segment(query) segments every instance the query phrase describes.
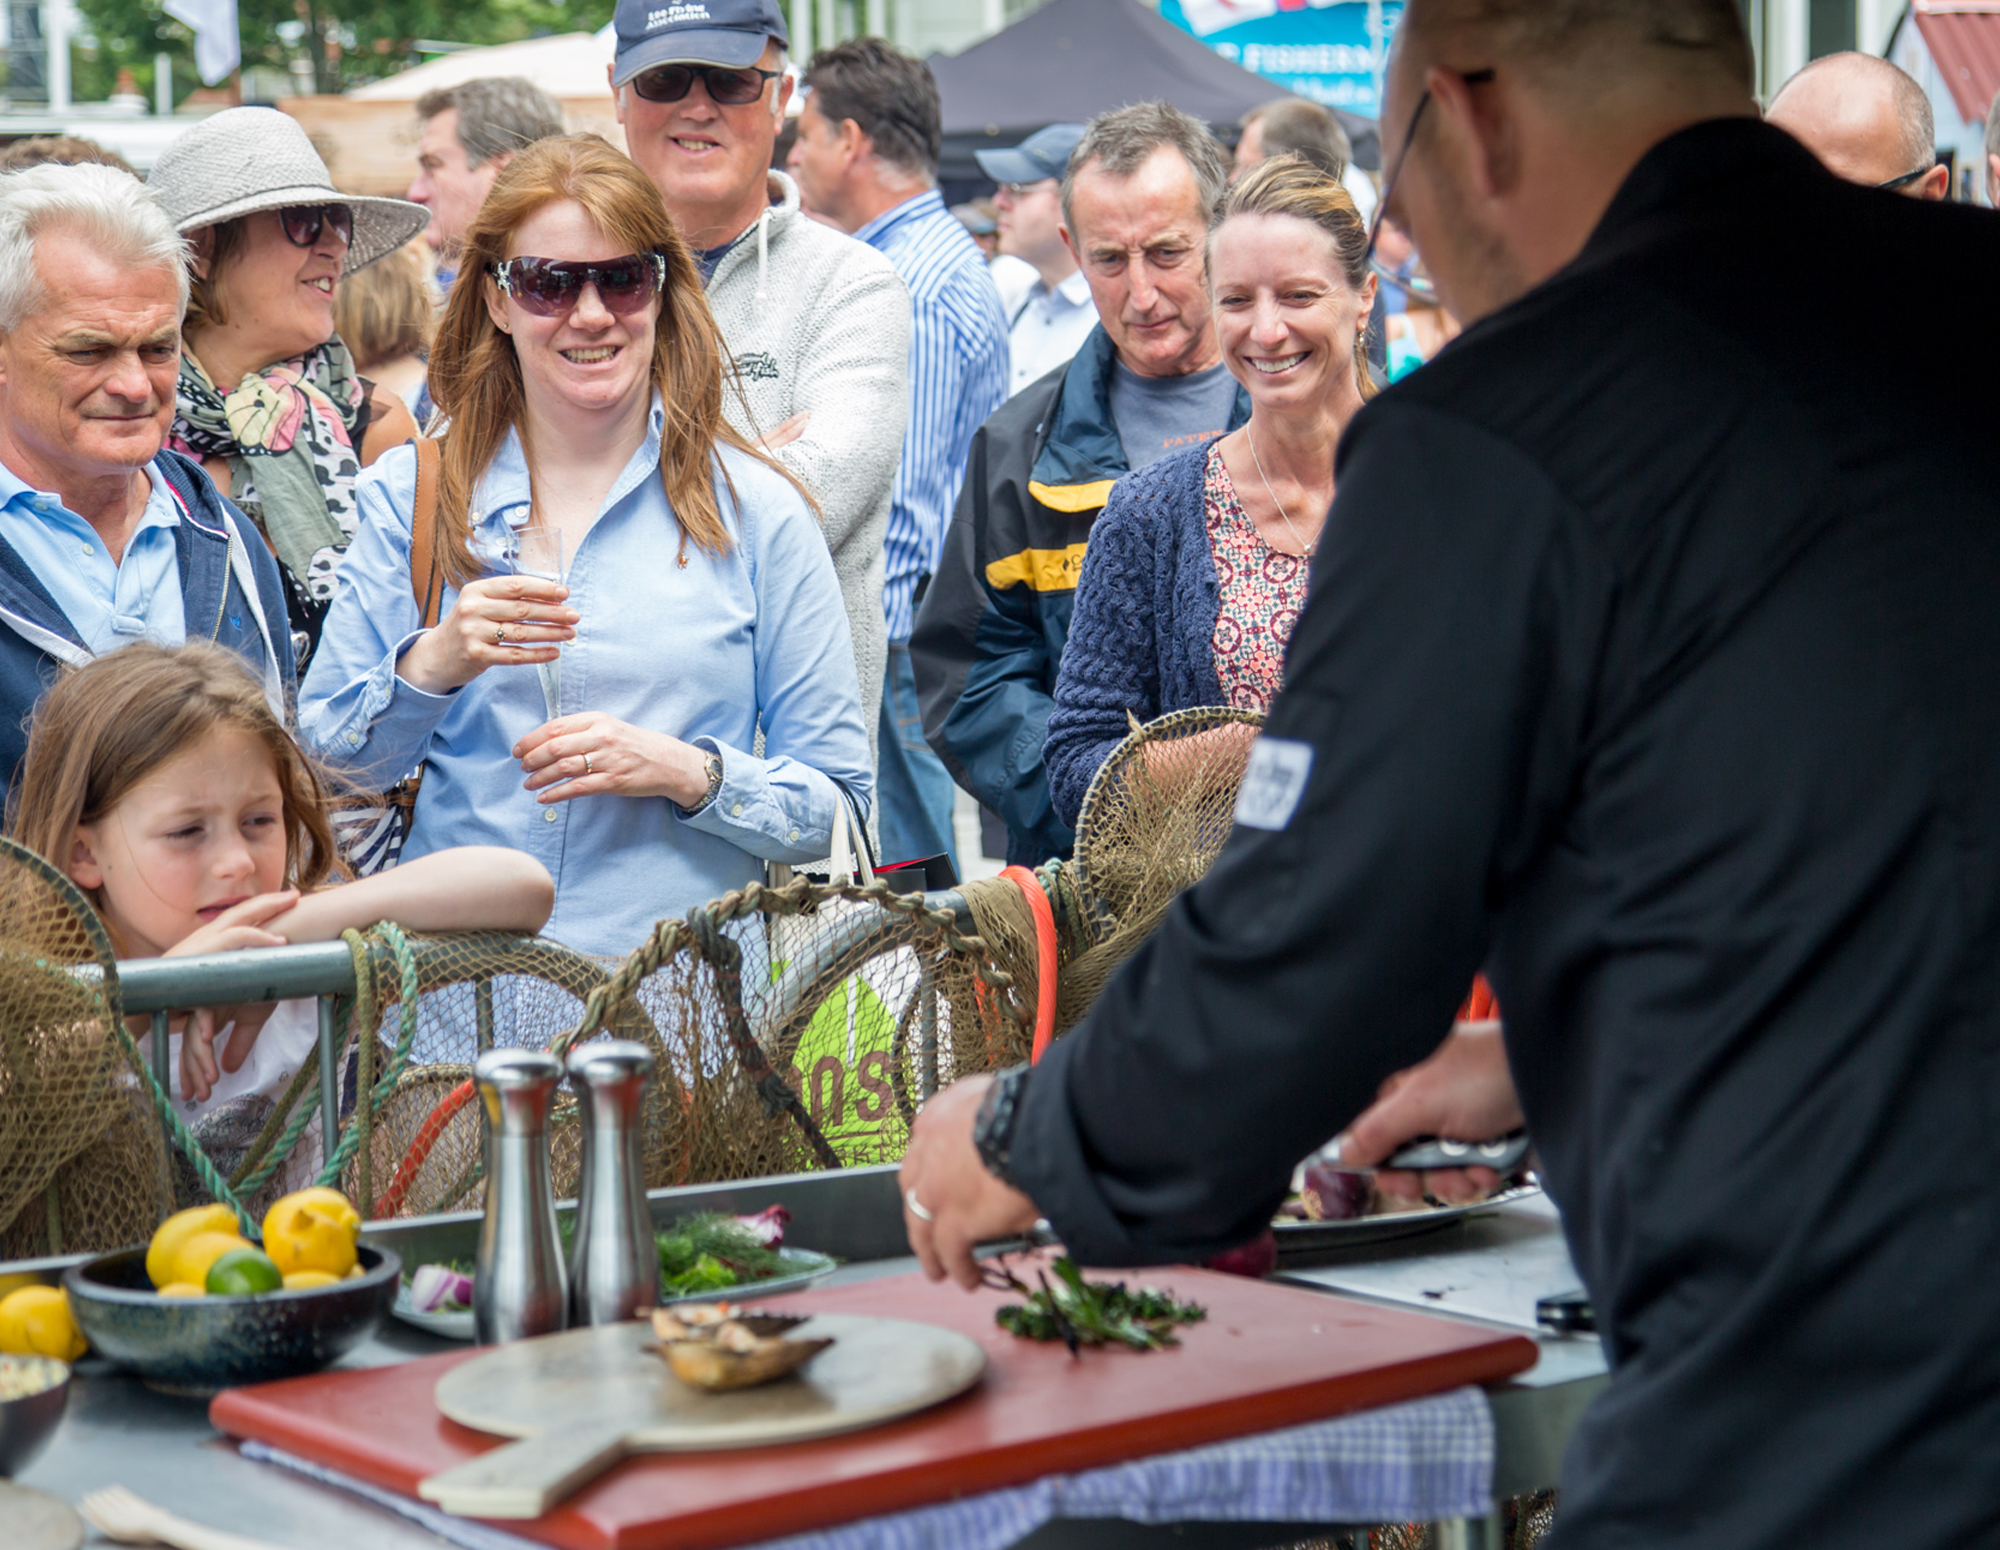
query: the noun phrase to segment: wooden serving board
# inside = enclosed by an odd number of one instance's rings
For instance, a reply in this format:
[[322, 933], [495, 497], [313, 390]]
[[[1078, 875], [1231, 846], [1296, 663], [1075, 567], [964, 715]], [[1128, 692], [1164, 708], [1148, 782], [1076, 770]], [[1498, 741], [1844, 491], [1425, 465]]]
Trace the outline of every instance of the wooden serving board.
[[[1004, 1293], [963, 1291], [909, 1274], [767, 1299], [773, 1310], [871, 1315], [929, 1323], [971, 1336], [988, 1354], [985, 1380], [958, 1400], [867, 1431], [723, 1453], [653, 1454], [628, 1459], [543, 1517], [507, 1525], [511, 1531], [566, 1550], [714, 1550], [1246, 1435], [1511, 1376], [1535, 1364], [1537, 1347], [1523, 1336], [1292, 1287], [1176, 1267], [1125, 1275], [1204, 1304], [1209, 1315], [1166, 1352], [1090, 1351], [1074, 1360], [1063, 1347], [1019, 1341], [992, 1324]], [[459, 1426], [437, 1411], [433, 1393], [443, 1375], [483, 1353], [454, 1352], [390, 1367], [341, 1371], [224, 1392], [210, 1406], [213, 1424], [234, 1437], [251, 1438], [384, 1488], [415, 1496], [419, 1481], [505, 1444], [501, 1439]]]
[[625, 1456], [642, 1452], [705, 1451], [808, 1440], [878, 1425], [956, 1397], [978, 1381], [986, 1364], [985, 1350], [968, 1336], [930, 1324], [830, 1312], [815, 1316], [791, 1332], [793, 1338], [833, 1341], [798, 1373], [765, 1385], [726, 1393], [705, 1393], [681, 1383], [657, 1354], [649, 1325], [630, 1323], [582, 1329], [501, 1347], [443, 1375], [433, 1392], [437, 1408], [449, 1419], [471, 1429], [524, 1440], [476, 1457], [421, 1482], [419, 1494], [457, 1516], [535, 1518]]

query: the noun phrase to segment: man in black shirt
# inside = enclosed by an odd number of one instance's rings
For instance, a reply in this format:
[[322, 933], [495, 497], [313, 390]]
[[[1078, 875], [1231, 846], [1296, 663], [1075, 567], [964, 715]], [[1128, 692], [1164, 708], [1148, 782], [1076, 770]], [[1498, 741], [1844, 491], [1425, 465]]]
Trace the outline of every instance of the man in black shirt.
[[[921, 1115], [903, 1175], [913, 1244], [931, 1272], [969, 1279], [968, 1245], [1044, 1212], [1082, 1261], [1112, 1265], [1201, 1257], [1252, 1235], [1280, 1200], [1291, 1163], [1367, 1105], [1384, 1075], [1433, 1047], [1474, 969], [1485, 966], [1504, 1009], [1510, 1075], [1462, 1097], [1465, 1113], [1502, 1118], [1517, 1089], [1615, 1368], [1569, 1453], [1558, 1543], [1576, 1546], [1974, 1545], [2000, 1541], [2000, 1216], [1987, 1193], [2000, 1135], [2000, 449], [1984, 384], [2000, 349], [2000, 220], [1841, 183], [1753, 112], [1748, 54], [1732, 0], [1410, 0], [1383, 117], [1394, 214], [1414, 236], [1465, 336], [1358, 416], [1339, 453], [1337, 501], [1227, 850], [1074, 1030], [1032, 1071], [950, 1088]], [[1917, 281], [1955, 300], [1951, 328], [1888, 331], [1875, 303]]]

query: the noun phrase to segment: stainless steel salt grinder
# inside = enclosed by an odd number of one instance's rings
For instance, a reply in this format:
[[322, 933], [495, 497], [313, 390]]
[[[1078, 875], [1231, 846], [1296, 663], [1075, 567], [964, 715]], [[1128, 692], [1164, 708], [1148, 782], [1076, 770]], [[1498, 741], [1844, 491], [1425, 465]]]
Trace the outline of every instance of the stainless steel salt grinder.
[[569, 1270], [571, 1327], [620, 1322], [658, 1304], [660, 1292], [659, 1260], [645, 1192], [641, 1158], [643, 1096], [654, 1071], [654, 1058], [642, 1043], [604, 1039], [578, 1045], [570, 1052], [568, 1068], [583, 1120], [581, 1171], [575, 1235]]
[[563, 1074], [561, 1062], [545, 1051], [511, 1048], [485, 1051], [476, 1058], [473, 1071], [487, 1119], [485, 1212], [477, 1259], [473, 1301], [476, 1338], [481, 1344], [495, 1344], [562, 1330], [566, 1324], [566, 1286], [552, 1198], [548, 1134], [550, 1106]]

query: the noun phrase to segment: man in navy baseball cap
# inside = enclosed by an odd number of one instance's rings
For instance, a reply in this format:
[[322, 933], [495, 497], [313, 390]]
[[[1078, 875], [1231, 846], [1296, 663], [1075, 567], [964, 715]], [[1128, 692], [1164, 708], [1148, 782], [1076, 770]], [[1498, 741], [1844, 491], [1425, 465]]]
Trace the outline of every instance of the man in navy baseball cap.
[[1031, 184], [1047, 180], [1059, 180], [1064, 176], [1070, 155], [1083, 135], [1085, 125], [1078, 123], [1061, 123], [1046, 126], [1013, 148], [975, 151], [975, 157], [982, 170], [998, 184]]
[[757, 65], [769, 41], [775, 41], [780, 51], [789, 47], [785, 18], [777, 0], [619, 0], [615, 13], [616, 47], [612, 83], [616, 89], [640, 73], [661, 64], [694, 64], [742, 69]]

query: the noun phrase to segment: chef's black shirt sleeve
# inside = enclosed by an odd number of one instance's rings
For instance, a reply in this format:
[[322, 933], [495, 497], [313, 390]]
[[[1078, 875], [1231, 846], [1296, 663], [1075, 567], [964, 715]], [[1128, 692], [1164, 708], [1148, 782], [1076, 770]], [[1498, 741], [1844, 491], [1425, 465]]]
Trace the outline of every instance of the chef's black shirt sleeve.
[[1310, 772], [1289, 814], [1282, 781], [1262, 786], [1263, 811], [1238, 810], [1239, 822], [1219, 861], [1111, 983], [1086, 1021], [1050, 1049], [1024, 1093], [1012, 1149], [1014, 1173], [1080, 1261], [1115, 1266], [1210, 1254], [1256, 1234], [1282, 1198], [1292, 1165], [1368, 1104], [1385, 1075], [1428, 1054], [1445, 1032], [1486, 950], [1490, 908], [1511, 868], [1557, 835], [1612, 599], [1612, 568], [1576, 511], [1533, 463], [1490, 433], [1424, 403], [1391, 401], [1365, 409], [1343, 444], [1334, 505], [1264, 739], [1309, 746]]

